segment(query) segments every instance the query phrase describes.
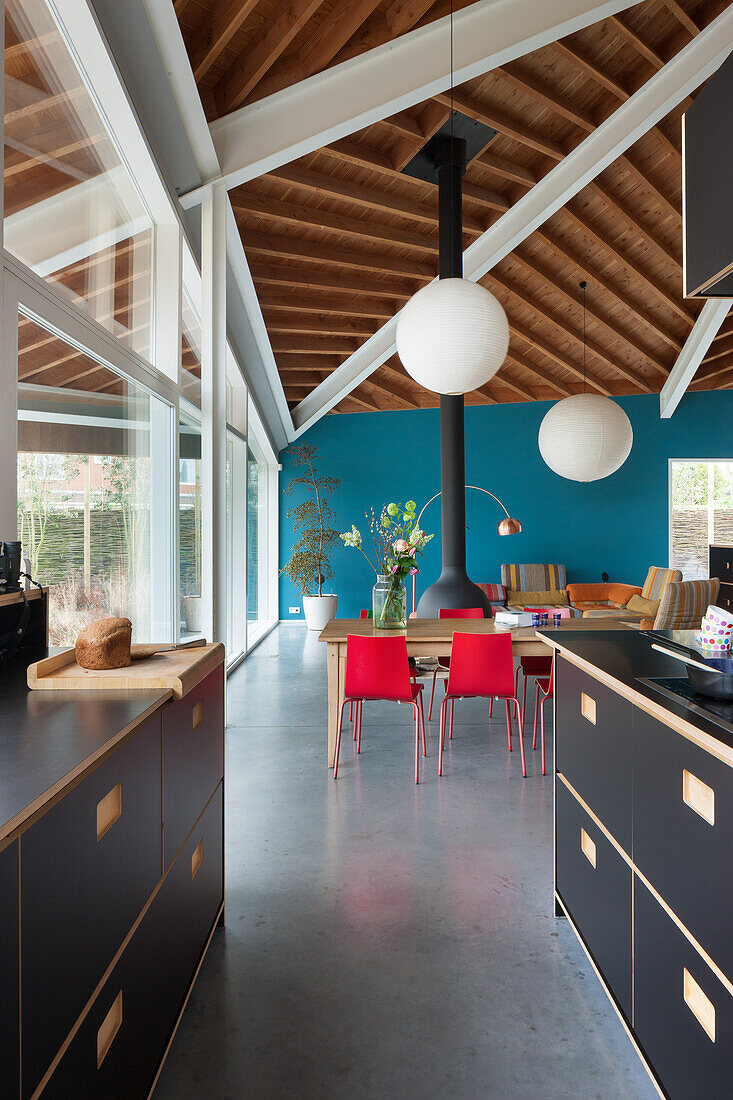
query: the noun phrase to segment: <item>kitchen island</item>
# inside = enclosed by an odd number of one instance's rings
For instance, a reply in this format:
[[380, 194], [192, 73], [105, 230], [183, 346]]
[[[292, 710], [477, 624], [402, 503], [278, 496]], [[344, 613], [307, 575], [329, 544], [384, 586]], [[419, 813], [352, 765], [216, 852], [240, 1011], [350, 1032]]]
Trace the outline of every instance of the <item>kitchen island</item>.
[[675, 1100], [729, 1097], [733, 1088], [733, 857], [733, 706], [691, 694], [684, 664], [653, 649], [656, 639], [636, 631], [559, 632], [539, 631], [555, 652], [555, 913], [569, 919], [660, 1094]]
[[35, 1097], [145, 1098], [151, 1092], [210, 938], [223, 913], [223, 801], [224, 651], [221, 645], [191, 651], [192, 676], [185, 696], [174, 700], [171, 690], [29, 691], [22, 665], [0, 669], [0, 1067], [0, 1097], [25, 1100]]

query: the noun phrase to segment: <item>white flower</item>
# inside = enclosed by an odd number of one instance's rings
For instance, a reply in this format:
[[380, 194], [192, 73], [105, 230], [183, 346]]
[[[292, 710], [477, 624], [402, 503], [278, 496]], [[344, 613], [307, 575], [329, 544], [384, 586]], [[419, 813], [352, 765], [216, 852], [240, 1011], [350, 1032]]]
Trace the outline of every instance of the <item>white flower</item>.
[[350, 532], [343, 533], [339, 536], [344, 542], [345, 546], [357, 548], [361, 547], [362, 543], [362, 537], [358, 529], [353, 524]]

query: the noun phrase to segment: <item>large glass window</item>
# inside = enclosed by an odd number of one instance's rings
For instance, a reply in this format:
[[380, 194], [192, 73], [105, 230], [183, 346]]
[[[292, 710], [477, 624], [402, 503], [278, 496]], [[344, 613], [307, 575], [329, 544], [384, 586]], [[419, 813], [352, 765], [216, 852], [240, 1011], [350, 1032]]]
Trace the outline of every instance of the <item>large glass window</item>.
[[150, 443], [152, 414], [167, 407], [150, 394], [29, 318], [19, 317], [18, 426], [18, 534], [35, 579], [49, 587], [50, 642], [54, 645], [72, 644], [83, 624], [105, 615], [123, 615], [131, 618], [135, 640], [151, 640], [151, 503], [154, 493]]
[[733, 462], [705, 460], [673, 460], [670, 464], [670, 498], [671, 566], [682, 571], [684, 579], [708, 578], [708, 548], [711, 543], [720, 542], [726, 544], [733, 543]]
[[90, 315], [138, 353], [150, 358], [152, 301], [152, 219], [59, 30], [45, 0], [6, 0], [4, 222], [6, 248], [41, 276], [53, 283], [58, 292]]
[[[257, 459], [252, 448], [248, 446], [247, 455], [247, 514], [248, 534], [247, 557], [247, 618], [250, 623], [266, 616], [267, 606], [266, 591], [267, 535], [267, 520], [266, 509], [267, 493], [266, 480], [267, 470], [265, 464]], [[256, 444], [253, 439], [252, 444], [256, 448]]]
[[179, 418], [179, 557], [180, 633], [182, 641], [201, 635], [203, 627], [202, 558], [202, 538], [201, 431], [200, 420], [189, 412], [181, 410]]

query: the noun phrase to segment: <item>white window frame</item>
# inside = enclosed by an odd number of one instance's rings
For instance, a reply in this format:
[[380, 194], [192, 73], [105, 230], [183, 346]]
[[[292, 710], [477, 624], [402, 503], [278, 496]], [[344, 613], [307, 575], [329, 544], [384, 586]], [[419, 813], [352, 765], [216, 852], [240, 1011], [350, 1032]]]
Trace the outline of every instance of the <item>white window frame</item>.
[[[717, 464], [733, 464], [733, 458], [681, 457], [668, 458], [668, 507], [667, 512], [668, 534], [668, 567], [672, 568], [673, 564], [673, 484], [672, 477], [673, 463], [706, 464], [709, 468]], [[710, 501], [708, 501], [708, 538], [710, 538]]]

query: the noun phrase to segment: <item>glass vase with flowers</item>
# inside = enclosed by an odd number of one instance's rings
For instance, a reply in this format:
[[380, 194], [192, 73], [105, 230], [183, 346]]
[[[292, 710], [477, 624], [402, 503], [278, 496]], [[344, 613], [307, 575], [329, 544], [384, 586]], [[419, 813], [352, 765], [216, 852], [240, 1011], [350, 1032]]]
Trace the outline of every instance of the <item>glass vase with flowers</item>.
[[360, 531], [353, 525], [350, 531], [339, 535], [345, 545], [358, 549], [375, 571], [377, 580], [372, 593], [373, 622], [376, 629], [405, 629], [407, 624], [407, 603], [405, 578], [418, 572], [417, 561], [427, 543], [434, 537], [417, 527], [417, 507], [414, 501], [408, 501], [404, 504], [392, 502], [384, 506], [378, 517], [373, 510], [365, 516], [370, 530], [373, 554], [365, 549]]

